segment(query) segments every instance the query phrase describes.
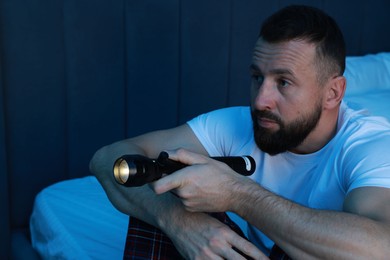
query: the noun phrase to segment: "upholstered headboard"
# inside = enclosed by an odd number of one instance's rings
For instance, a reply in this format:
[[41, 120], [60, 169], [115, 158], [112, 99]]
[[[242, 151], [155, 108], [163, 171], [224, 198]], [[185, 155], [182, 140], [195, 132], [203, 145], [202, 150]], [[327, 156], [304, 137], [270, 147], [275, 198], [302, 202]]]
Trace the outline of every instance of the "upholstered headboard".
[[196, 115], [216, 108], [234, 105], [247, 105], [249, 98], [249, 63], [253, 46], [261, 23], [267, 16], [281, 7], [292, 3], [309, 4], [323, 9], [336, 19], [344, 33], [349, 56], [390, 51], [389, 15], [390, 1], [381, 0], [338, 1], [326, 0], [299, 1], [221, 0], [129, 0], [125, 1], [47, 0], [32, 1], [22, 0], [1, 0], [0, 5], [0, 54], [0, 205], [1, 209], [0, 222], [0, 258], [5, 259], [9, 257], [31, 259], [33, 252], [29, 246], [28, 221], [35, 195], [43, 188], [58, 181], [88, 175], [88, 162], [94, 151], [105, 144], [150, 130], [171, 127], [182, 123]]

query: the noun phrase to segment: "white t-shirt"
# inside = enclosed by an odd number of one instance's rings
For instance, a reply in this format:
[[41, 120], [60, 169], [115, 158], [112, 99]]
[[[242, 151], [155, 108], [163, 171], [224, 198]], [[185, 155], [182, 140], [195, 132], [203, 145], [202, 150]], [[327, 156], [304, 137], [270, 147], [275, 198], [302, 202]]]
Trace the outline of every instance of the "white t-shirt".
[[[262, 186], [276, 194], [300, 204], [311, 208], [341, 211], [346, 194], [353, 189], [364, 186], [378, 186], [390, 188], [390, 123], [384, 118], [368, 116], [361, 111], [354, 111], [342, 103], [339, 116], [337, 134], [325, 147], [315, 153], [303, 155], [287, 152], [272, 156], [261, 151], [255, 144], [253, 134], [253, 125], [249, 107], [235, 107], [222, 109], [201, 115], [191, 120], [188, 124], [207, 151], [210, 156], [219, 156], [250, 155], [255, 159], [257, 167], [255, 173], [250, 177]], [[264, 251], [268, 251], [274, 243], [254, 227], [248, 224], [248, 235], [250, 240]]]

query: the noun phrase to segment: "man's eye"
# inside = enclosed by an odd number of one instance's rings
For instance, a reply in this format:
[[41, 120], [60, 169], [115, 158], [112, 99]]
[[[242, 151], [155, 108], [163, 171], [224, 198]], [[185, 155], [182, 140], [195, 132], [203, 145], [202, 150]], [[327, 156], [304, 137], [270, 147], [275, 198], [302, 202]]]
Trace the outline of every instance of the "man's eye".
[[285, 88], [289, 86], [291, 84], [287, 81], [282, 79], [278, 81], [278, 87]]
[[253, 78], [259, 86], [263, 84], [264, 78], [263, 76], [259, 75], [254, 75]]

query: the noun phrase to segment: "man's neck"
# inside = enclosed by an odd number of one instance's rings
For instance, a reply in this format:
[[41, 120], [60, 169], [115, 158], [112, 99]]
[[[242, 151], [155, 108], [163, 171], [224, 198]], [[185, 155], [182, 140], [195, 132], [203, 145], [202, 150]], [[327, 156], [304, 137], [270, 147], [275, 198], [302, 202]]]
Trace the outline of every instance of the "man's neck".
[[339, 109], [333, 111], [327, 111], [323, 113], [320, 120], [315, 128], [300, 145], [295, 148], [289, 151], [298, 154], [308, 154], [316, 152], [320, 150], [329, 143], [330, 140], [336, 135], [338, 119]]

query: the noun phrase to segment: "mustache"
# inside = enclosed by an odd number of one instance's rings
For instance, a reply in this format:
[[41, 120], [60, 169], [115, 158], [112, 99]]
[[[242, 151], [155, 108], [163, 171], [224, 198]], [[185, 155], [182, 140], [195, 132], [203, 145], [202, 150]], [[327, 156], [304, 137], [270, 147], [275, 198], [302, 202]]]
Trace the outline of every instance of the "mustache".
[[269, 111], [263, 110], [253, 110], [252, 113], [252, 118], [254, 119], [261, 118], [265, 118], [274, 121], [280, 125], [282, 125], [282, 121], [280, 117], [276, 115]]

